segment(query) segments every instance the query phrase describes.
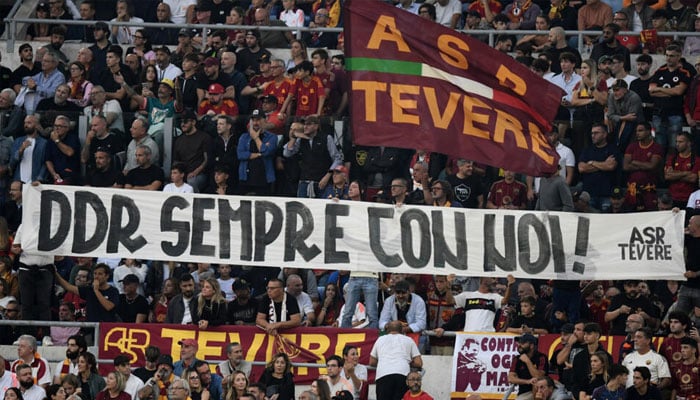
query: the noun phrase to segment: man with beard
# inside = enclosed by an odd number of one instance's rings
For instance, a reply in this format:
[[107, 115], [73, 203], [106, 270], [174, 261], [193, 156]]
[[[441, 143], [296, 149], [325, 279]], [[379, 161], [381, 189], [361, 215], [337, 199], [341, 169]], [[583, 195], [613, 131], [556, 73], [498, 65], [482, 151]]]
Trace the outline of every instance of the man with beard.
[[199, 78], [197, 92], [198, 104], [201, 104], [205, 100], [208, 91], [214, 84], [218, 84], [224, 88], [223, 97], [225, 99], [235, 99], [235, 86], [232, 78], [228, 75], [220, 73], [220, 62], [219, 58], [209, 57], [204, 60], [203, 66], [204, 74]]
[[585, 326], [584, 322], [580, 321], [574, 325], [573, 333], [569, 336], [567, 341], [556, 356], [557, 369], [561, 372], [559, 376], [560, 381], [565, 385], [566, 389], [570, 391], [574, 390], [575, 383], [573, 380], [573, 371], [571, 367], [577, 354], [583, 350], [585, 346], [584, 341], [584, 334], [583, 330]]
[[98, 147], [94, 154], [95, 166], [89, 173], [86, 182], [86, 186], [122, 188], [124, 185], [124, 174], [119, 169], [115, 168], [112, 161], [112, 157], [108, 150], [102, 147]]
[[61, 65], [62, 71], [65, 67], [65, 65], [69, 63], [69, 59], [60, 49], [64, 43], [67, 30], [67, 28], [61, 25], [58, 25], [51, 28], [50, 35], [50, 43], [43, 47], [57, 56]]
[[173, 373], [173, 361], [171, 356], [163, 354], [158, 359], [156, 372], [153, 377], [149, 379], [138, 393], [138, 398], [141, 400], [168, 400], [167, 392], [168, 392], [171, 385], [181, 385], [185, 382]]
[[80, 286], [72, 285], [60, 276], [54, 267], [54, 277], [57, 283], [61, 286], [68, 292], [78, 295], [87, 302], [86, 320], [89, 322], [117, 322], [117, 317], [116, 310], [119, 304], [119, 291], [108, 283], [111, 271], [110, 267], [103, 263], [98, 263], [93, 270], [93, 281], [91, 286]]
[[607, 117], [613, 127], [613, 137], [616, 138], [617, 146], [620, 151], [625, 151], [630, 142], [637, 123], [644, 121], [644, 116], [641, 98], [633, 91], [628, 91], [628, 84], [625, 80], [617, 79], [609, 86], [612, 88], [612, 96], [608, 96], [607, 109]]
[[173, 81], [182, 74], [183, 71], [178, 67], [171, 63], [171, 52], [169, 48], [165, 46], [163, 46], [156, 49], [156, 62], [157, 78], [159, 82], [165, 79], [169, 79]]
[[235, 292], [236, 298], [228, 304], [227, 314], [228, 313], [227, 320], [229, 324], [242, 325], [254, 325], [258, 307], [258, 303], [257, 299], [251, 297], [251, 293], [250, 284], [245, 280], [240, 278], [235, 280], [232, 286], [233, 291]]
[[223, 397], [222, 378], [218, 375], [212, 374], [210, 366], [207, 361], [200, 360], [196, 360], [193, 365], [194, 368], [199, 375], [202, 386], [202, 388], [209, 391], [212, 399], [219, 399]]
[[433, 400], [432, 396], [422, 390], [422, 374], [417, 371], [413, 371], [408, 374], [406, 379], [406, 383], [408, 387], [408, 391], [404, 395], [403, 400]]
[[272, 194], [274, 182], [276, 178], [274, 164], [275, 155], [277, 150], [277, 136], [263, 129], [265, 114], [263, 110], [258, 109], [253, 111], [250, 117], [249, 130], [241, 135], [237, 148], [237, 154], [239, 161], [240, 194], [252, 193], [263, 196]]
[[677, 311], [673, 311], [668, 315], [669, 327], [669, 334], [664, 340], [660, 352], [666, 359], [669, 363], [669, 367], [672, 372], [676, 370], [680, 365], [682, 361], [682, 340], [688, 337], [686, 331], [691, 323], [687, 313]]
[[664, 148], [655, 139], [659, 139], [658, 130], [656, 137], [652, 137], [652, 125], [648, 122], [642, 122], [637, 124], [635, 132], [636, 138], [626, 149], [623, 161], [623, 171], [627, 172], [627, 193], [625, 201], [629, 206], [637, 211], [657, 211], [657, 184], [659, 180], [659, 167], [663, 164]]
[[78, 358], [81, 353], [87, 350], [87, 344], [84, 336], [77, 334], [70, 337], [67, 342], [66, 357], [63, 361], [57, 363], [54, 370], [53, 379], [53, 384], [60, 384], [64, 377], [69, 374], [78, 375]]
[[15, 93], [19, 93], [22, 86], [22, 81], [24, 77], [36, 75], [41, 71], [41, 64], [34, 61], [33, 49], [31, 45], [27, 43], [25, 43], [19, 46], [19, 54], [20, 64], [12, 73], [10, 77], [10, 87], [14, 89]]
[[386, 299], [381, 311], [379, 321], [379, 329], [383, 330], [390, 321], [400, 321], [402, 328], [402, 332], [406, 334], [411, 333], [421, 333], [426, 327], [427, 318], [426, 313], [425, 302], [416, 294], [411, 292], [409, 282], [405, 280], [401, 280], [394, 285], [394, 294]]
[[533, 399], [533, 385], [540, 378], [546, 375], [548, 369], [547, 360], [545, 355], [537, 351], [537, 338], [531, 334], [525, 334], [515, 339], [518, 341], [518, 351], [519, 355], [514, 363], [512, 363], [508, 378], [509, 384], [518, 384], [518, 394], [516, 400], [529, 400]]
[[653, 305], [649, 299], [641, 295], [638, 289], [639, 280], [628, 280], [624, 282], [624, 292], [612, 298], [609, 310], [605, 315], [605, 322], [612, 322], [612, 327], [609, 334], [616, 335], [621, 335], [625, 334], [625, 326], [626, 318], [631, 314], [638, 314], [643, 317], [647, 326], [653, 327], [657, 325], [658, 319], [658, 309]]
[[67, 84], [62, 84], [57, 87], [53, 97], [43, 99], [37, 104], [36, 112], [40, 114], [40, 120], [43, 126], [47, 127], [51, 125], [56, 115], [61, 114], [71, 117], [71, 119], [76, 120], [78, 115], [82, 110], [82, 108], [72, 102], [67, 101], [68, 97], [70, 96], [71, 90]]
[[32, 383], [36, 382], [40, 387], [47, 387], [52, 382], [50, 368], [48, 361], [42, 357], [36, 357], [37, 347], [37, 342], [35, 337], [31, 335], [21, 335], [18, 340], [17, 350], [18, 358], [10, 366], [10, 370], [16, 373], [22, 384], [20, 366], [25, 365], [30, 366], [30, 376], [32, 376]]
[[194, 279], [191, 274], [185, 273], [180, 278], [179, 289], [180, 287], [180, 293], [172, 298], [168, 306], [168, 310], [166, 319], [166, 323], [173, 324], [188, 324], [192, 322], [189, 305], [195, 294], [195, 288]]
[[14, 172], [13, 179], [25, 183], [36, 181], [43, 182], [46, 177], [47, 171], [45, 163], [46, 158], [47, 140], [39, 135], [40, 126], [38, 116], [34, 115], [26, 115], [24, 122], [24, 131], [25, 135], [15, 139], [12, 148], [10, 163], [10, 167]]
[[22, 394], [22, 398], [26, 400], [44, 400], [46, 396], [46, 393], [43, 387], [34, 384], [34, 378], [32, 374], [32, 366], [29, 364], [20, 364], [15, 371], [19, 385], [19, 388]]

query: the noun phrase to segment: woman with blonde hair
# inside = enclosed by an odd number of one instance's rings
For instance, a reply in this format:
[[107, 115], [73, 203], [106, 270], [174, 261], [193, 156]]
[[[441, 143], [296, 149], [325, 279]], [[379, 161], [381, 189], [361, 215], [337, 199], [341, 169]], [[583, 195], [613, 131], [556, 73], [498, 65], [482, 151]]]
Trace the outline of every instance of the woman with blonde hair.
[[304, 61], [308, 61], [308, 57], [306, 45], [301, 41], [294, 38], [290, 43], [290, 48], [291, 58], [287, 61], [286, 68], [288, 70], [300, 64]]
[[95, 400], [131, 400], [131, 396], [124, 391], [126, 385], [126, 381], [123, 374], [113, 371], [108, 373], [105, 379], [105, 386], [103, 390], [99, 392], [95, 398]]
[[571, 104], [575, 107], [573, 131], [571, 147], [575, 154], [579, 154], [582, 149], [591, 144], [591, 136], [590, 134], [593, 123], [597, 123], [604, 120], [604, 109], [607, 104], [608, 94], [608, 88], [606, 82], [598, 76], [597, 66], [595, 60], [587, 59], [582, 62], [580, 75], [582, 79], [573, 89]]
[[201, 380], [199, 374], [195, 368], [190, 367], [186, 369], [183, 373], [181, 378], [186, 381], [189, 385], [190, 389], [190, 398], [193, 400], [210, 400], [210, 393], [208, 389], [202, 385]]
[[607, 353], [599, 350], [590, 355], [590, 363], [591, 371], [589, 380], [581, 384], [581, 390], [579, 393], [579, 400], [591, 400], [591, 396], [594, 389], [604, 385], [609, 381], [609, 357]]
[[190, 302], [190, 311], [193, 323], [197, 324], [200, 329], [205, 329], [209, 326], [218, 326], [226, 323], [226, 305], [225, 298], [220, 289], [220, 286], [217, 279], [213, 277], [200, 281], [201, 289], [199, 295]]
[[228, 383], [228, 390], [226, 393], [224, 400], [237, 400], [246, 393], [248, 389], [249, 381], [245, 373], [242, 371], [237, 370], [227, 377], [226, 379]]

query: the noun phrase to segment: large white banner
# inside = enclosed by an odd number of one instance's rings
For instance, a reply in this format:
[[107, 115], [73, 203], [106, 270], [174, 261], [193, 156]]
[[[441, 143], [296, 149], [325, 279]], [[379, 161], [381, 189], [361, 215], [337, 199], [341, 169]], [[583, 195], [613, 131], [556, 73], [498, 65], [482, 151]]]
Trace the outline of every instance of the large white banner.
[[423, 206], [396, 206], [362, 202], [285, 198], [174, 194], [158, 192], [64, 186], [24, 186], [22, 247], [27, 252], [59, 255], [132, 258], [282, 267], [286, 266], [430, 274], [455, 274], [463, 276], [504, 276], [510, 272], [517, 277], [572, 280], [641, 278], [683, 280], [683, 213], [661, 212], [615, 215], [442, 208]]
[[501, 398], [509, 389], [508, 375], [512, 364], [516, 362], [518, 355], [518, 344], [515, 340], [516, 336], [510, 334], [490, 333], [458, 333], [456, 337], [454, 355], [452, 359], [452, 383], [451, 388], [452, 394], [451, 398], [464, 398], [459, 394], [470, 393], [477, 393], [486, 398]]

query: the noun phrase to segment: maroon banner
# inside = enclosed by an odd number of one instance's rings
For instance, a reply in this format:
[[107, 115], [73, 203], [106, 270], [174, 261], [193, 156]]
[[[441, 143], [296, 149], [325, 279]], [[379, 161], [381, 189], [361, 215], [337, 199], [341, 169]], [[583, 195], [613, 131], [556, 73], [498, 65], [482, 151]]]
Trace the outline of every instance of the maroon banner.
[[560, 88], [544, 80], [506, 54], [500, 52], [473, 38], [382, 2], [350, 0], [345, 3], [347, 65], [351, 78], [351, 107], [353, 118], [353, 136], [356, 144], [422, 149], [467, 158], [494, 166], [537, 176], [557, 171], [558, 155], [545, 138], [564, 93]]
[[[286, 330], [277, 337], [269, 335], [257, 327], [230, 325], [200, 330], [193, 326], [187, 325], [155, 324], [127, 324], [101, 323], [100, 328], [98, 359], [113, 359], [121, 353], [131, 357], [132, 366], [142, 366], [145, 362], [145, 350], [150, 344], [159, 347], [162, 353], [171, 355], [176, 362], [179, 358], [180, 348], [177, 342], [184, 339], [195, 339], [198, 343], [197, 358], [209, 361], [213, 370], [219, 362], [226, 359], [226, 346], [233, 342], [241, 343], [246, 361], [269, 361], [276, 352], [285, 352], [294, 363], [310, 363], [325, 364], [325, 360], [332, 355], [342, 356], [342, 349], [349, 344], [357, 346], [360, 356], [360, 364], [368, 365], [371, 348], [378, 336], [377, 330], [321, 328], [301, 328]], [[295, 367], [293, 371], [295, 378], [295, 382], [308, 384], [319, 375], [319, 368]], [[251, 382], [257, 381], [262, 372], [263, 367], [254, 367]], [[111, 365], [104, 369], [112, 370]]]

